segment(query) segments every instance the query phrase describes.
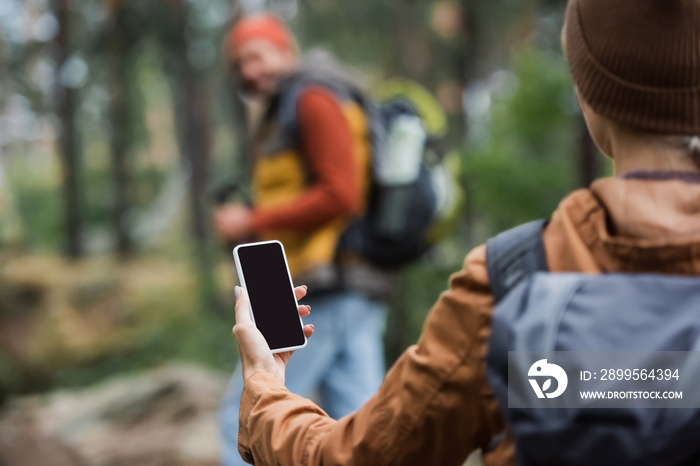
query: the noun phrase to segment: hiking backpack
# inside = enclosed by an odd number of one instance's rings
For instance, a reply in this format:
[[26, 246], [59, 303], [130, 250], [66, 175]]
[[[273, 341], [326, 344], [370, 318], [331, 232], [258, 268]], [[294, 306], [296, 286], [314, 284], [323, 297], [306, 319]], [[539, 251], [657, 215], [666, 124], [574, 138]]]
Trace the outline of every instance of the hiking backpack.
[[350, 98], [359, 104], [367, 118], [371, 157], [369, 199], [365, 215], [353, 222], [340, 238], [337, 250], [338, 255], [348, 252], [359, 254], [376, 266], [389, 269], [398, 267], [416, 260], [449, 232], [458, 214], [462, 195], [454, 176], [456, 169], [456, 157], [447, 158], [440, 149], [440, 141], [446, 130], [446, 119], [440, 105], [428, 91], [412, 81], [401, 79], [388, 80], [379, 101], [372, 100], [353, 82], [339, 74], [327, 75], [317, 70], [298, 74], [288, 85], [279, 104], [279, 116], [282, 128], [293, 139], [298, 138], [296, 103], [303, 90], [311, 85], [323, 86], [342, 98]]
[[[700, 379], [700, 278], [654, 274], [613, 273], [596, 275], [579, 273], [548, 273], [542, 234], [545, 221], [535, 221], [500, 234], [486, 243], [486, 255], [488, 274], [496, 303], [487, 358], [487, 378], [515, 438], [517, 465], [700, 465], [700, 416], [697, 383]], [[642, 393], [661, 393], [673, 389], [687, 399], [644, 399]], [[592, 393], [603, 394], [604, 398], [592, 399], [583, 397]], [[606, 398], [616, 393], [625, 399]], [[648, 377], [641, 381], [642, 372]]]

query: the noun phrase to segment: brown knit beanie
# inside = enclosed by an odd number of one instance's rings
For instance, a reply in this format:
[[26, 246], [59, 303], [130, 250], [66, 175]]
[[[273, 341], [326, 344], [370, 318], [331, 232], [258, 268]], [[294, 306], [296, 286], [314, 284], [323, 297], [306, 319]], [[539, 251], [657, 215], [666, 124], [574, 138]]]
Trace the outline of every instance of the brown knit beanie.
[[581, 95], [594, 110], [610, 119], [653, 132], [678, 135], [700, 135], [700, 0], [570, 0], [566, 15], [566, 51], [572, 75]]

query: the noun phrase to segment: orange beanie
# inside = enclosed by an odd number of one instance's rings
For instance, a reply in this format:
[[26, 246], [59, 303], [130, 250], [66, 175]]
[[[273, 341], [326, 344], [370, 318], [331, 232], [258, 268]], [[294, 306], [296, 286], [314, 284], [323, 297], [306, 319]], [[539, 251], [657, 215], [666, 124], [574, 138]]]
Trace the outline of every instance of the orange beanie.
[[272, 15], [263, 13], [245, 17], [236, 22], [230, 29], [226, 36], [225, 43], [229, 57], [233, 57], [236, 51], [243, 43], [252, 39], [263, 39], [267, 40], [279, 48], [284, 50], [297, 48], [293, 37], [289, 29], [284, 22]]

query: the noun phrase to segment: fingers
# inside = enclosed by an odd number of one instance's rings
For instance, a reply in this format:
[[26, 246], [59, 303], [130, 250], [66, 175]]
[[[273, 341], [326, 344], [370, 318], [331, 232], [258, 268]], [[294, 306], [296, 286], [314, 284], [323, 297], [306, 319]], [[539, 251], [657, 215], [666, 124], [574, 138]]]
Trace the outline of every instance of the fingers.
[[307, 339], [311, 337], [312, 336], [314, 331], [314, 327], [313, 324], [308, 324], [304, 326], [304, 333]]
[[224, 226], [229, 215], [229, 209], [230, 205], [227, 205], [222, 206], [218, 207], [214, 212], [214, 222], [219, 226]]
[[[276, 353], [276, 357], [280, 358], [286, 365], [290, 358], [296, 351], [290, 351], [288, 352]], [[306, 324], [303, 329], [305, 335], [307, 339], [313, 335], [314, 331], [314, 324]]]
[[311, 311], [311, 307], [308, 305], [300, 305], [299, 307], [298, 305], [298, 310], [300, 317], [305, 317], [309, 315]]
[[296, 299], [299, 300], [303, 298], [307, 293], [307, 287], [306, 285], [303, 285], [295, 287], [294, 291]]
[[225, 230], [224, 226], [224, 222], [223, 215], [220, 208], [216, 210], [213, 217], [215, 230], [216, 230], [219, 235], [223, 236]]

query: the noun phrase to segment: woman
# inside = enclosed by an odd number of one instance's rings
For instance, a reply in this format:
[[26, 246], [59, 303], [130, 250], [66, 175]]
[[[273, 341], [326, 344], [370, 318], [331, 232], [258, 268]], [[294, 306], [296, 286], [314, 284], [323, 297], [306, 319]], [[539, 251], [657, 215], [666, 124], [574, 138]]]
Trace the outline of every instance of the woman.
[[[563, 39], [577, 93], [589, 130], [600, 149], [614, 160], [616, 177], [594, 181], [590, 188], [575, 191], [562, 201], [542, 235], [550, 272], [658, 272], [696, 276], [700, 270], [700, 82], [700, 2], [687, 0], [571, 0], [567, 9]], [[239, 288], [234, 331], [241, 354], [245, 384], [240, 417], [239, 451], [250, 463], [291, 465], [324, 464], [370, 465], [381, 464], [459, 465], [473, 452], [480, 449], [486, 465], [515, 464], [514, 445], [485, 376], [485, 357], [494, 303], [485, 263], [485, 246], [477, 247], [466, 256], [463, 269], [452, 277], [449, 290], [445, 291], [431, 310], [418, 343], [407, 349], [388, 373], [379, 391], [357, 412], [335, 422], [311, 402], [289, 393], [284, 387], [284, 368], [290, 354], [272, 356], [248, 316], [246, 296]], [[297, 297], [302, 297], [306, 290], [297, 287]], [[492, 441], [505, 431], [505, 440]], [[309, 312], [301, 305], [300, 314]], [[304, 329], [310, 337], [313, 328]]]

